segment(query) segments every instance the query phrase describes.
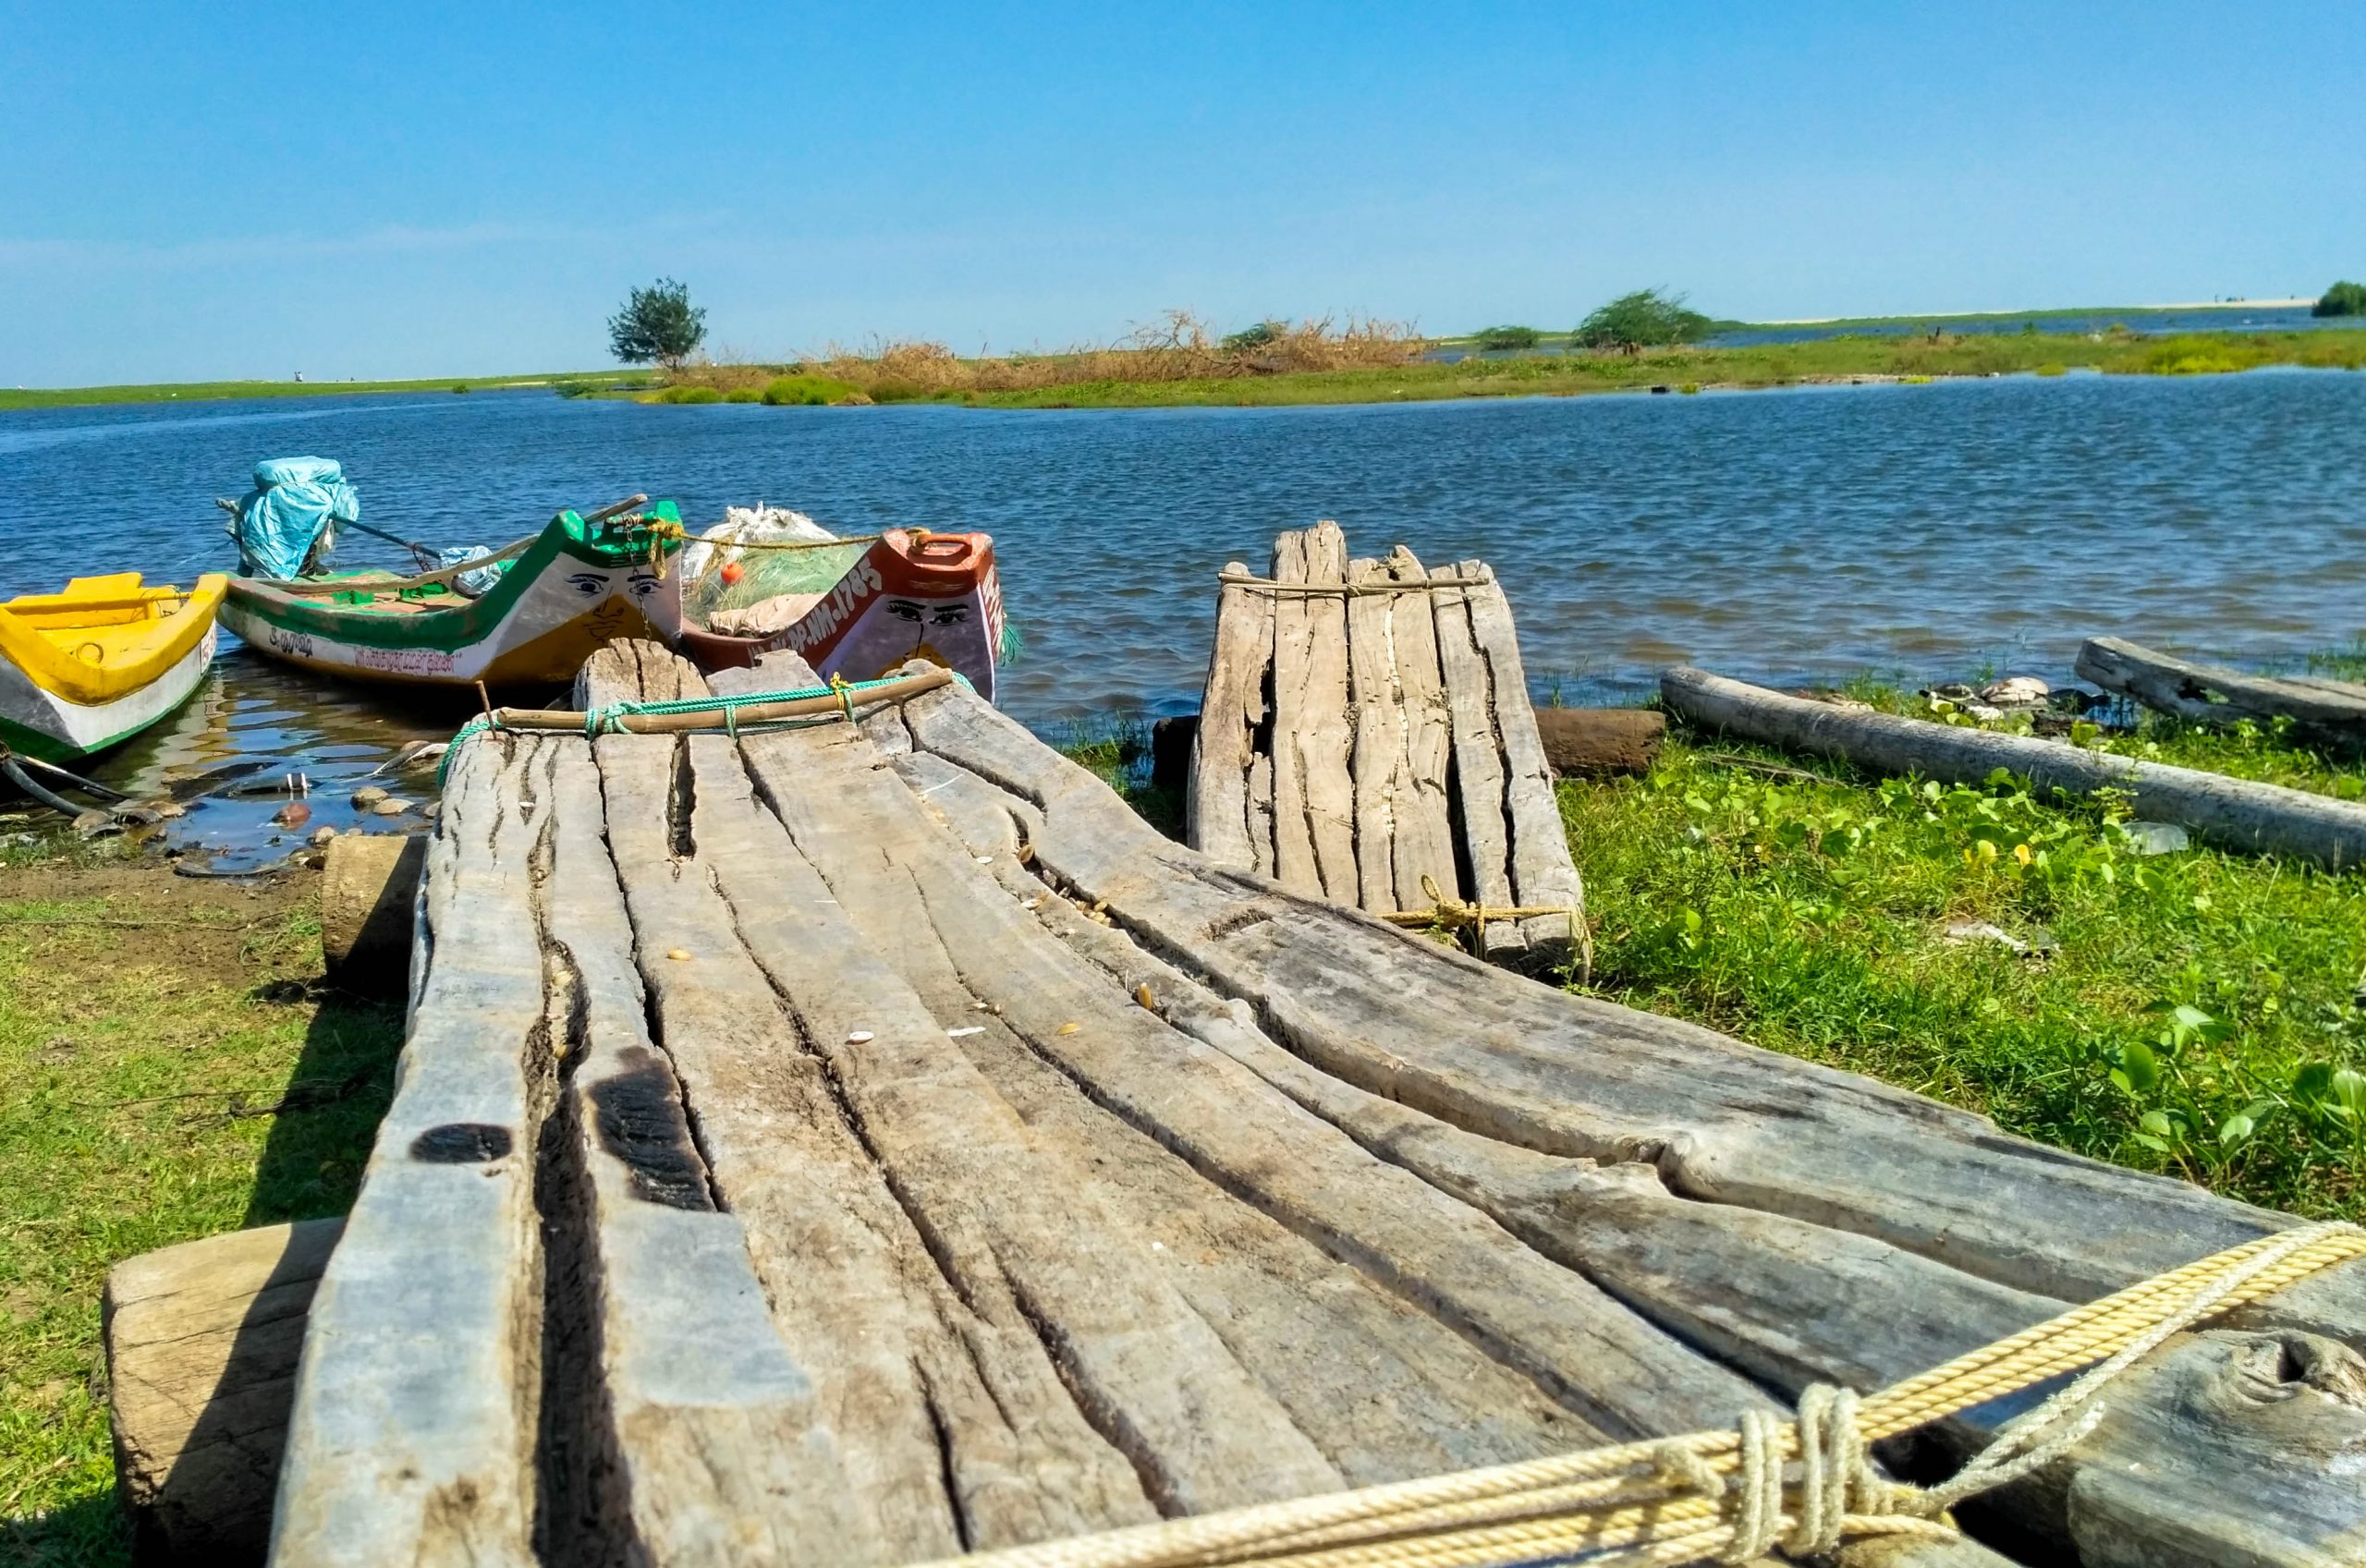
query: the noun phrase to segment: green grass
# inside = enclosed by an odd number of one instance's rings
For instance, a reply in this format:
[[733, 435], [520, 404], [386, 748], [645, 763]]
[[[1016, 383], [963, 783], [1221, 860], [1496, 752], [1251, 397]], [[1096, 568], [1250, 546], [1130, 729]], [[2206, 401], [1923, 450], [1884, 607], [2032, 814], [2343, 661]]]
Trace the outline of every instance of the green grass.
[[2116, 374], [2185, 373], [2282, 365], [2349, 370], [2366, 369], [2366, 329], [2211, 334], [2165, 339], [2007, 334], [1945, 338], [1848, 336], [1737, 348], [1672, 348], [1637, 354], [1554, 354], [1276, 375], [1170, 382], [1106, 381], [969, 395], [965, 403], [1006, 408], [1302, 405], [1626, 392], [1682, 384], [1735, 389], [1869, 379], [1902, 381], [2089, 370]]
[[[320, 973], [318, 926], [303, 905], [239, 903], [242, 895], [203, 897], [184, 907], [169, 874], [148, 869], [146, 894], [0, 902], [0, 1562], [49, 1564], [128, 1563], [129, 1545], [115, 1504], [99, 1317], [104, 1273], [112, 1262], [170, 1244], [259, 1223], [341, 1212], [349, 1205], [389, 1090], [400, 1018], [394, 1009], [314, 995], [305, 981]], [[311, 1108], [262, 1115], [296, 1084]], [[67, 922], [95, 918], [177, 928], [140, 930]]]
[[138, 384], [55, 389], [0, 389], [0, 410], [91, 405], [333, 395], [381, 393], [430, 392], [456, 393], [586, 383], [604, 386], [620, 383], [646, 384], [655, 376], [652, 371], [628, 371], [613, 372], [573, 372], [481, 378], [353, 382], [231, 381], [201, 383]]
[[[2202, 849], [2146, 857], [2115, 825], [2111, 803], [2040, 798], [2004, 777], [1981, 789], [1873, 778], [1767, 750], [1677, 735], [1648, 778], [1559, 786], [1563, 810], [1596, 923], [1596, 993], [1706, 1024], [1767, 1047], [1872, 1076], [1992, 1116], [2009, 1131], [2091, 1156], [2186, 1176], [2231, 1196], [2315, 1216], [2360, 1217], [2366, 1129], [2366, 1022], [2358, 994], [2366, 963], [2366, 878]], [[2225, 735], [2153, 721], [2110, 748], [2355, 798], [2366, 788], [2366, 772], [2251, 728]], [[1986, 921], [2040, 951], [2024, 956], [1995, 942], [1949, 942], [1942, 931], [1954, 921]]]

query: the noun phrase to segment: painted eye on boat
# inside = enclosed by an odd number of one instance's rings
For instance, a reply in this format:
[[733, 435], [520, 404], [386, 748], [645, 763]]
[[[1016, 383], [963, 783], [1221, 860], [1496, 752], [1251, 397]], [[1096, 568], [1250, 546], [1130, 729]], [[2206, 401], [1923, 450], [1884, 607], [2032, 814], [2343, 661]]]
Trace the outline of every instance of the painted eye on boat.
[[659, 580], [653, 574], [636, 574], [629, 581], [629, 591], [637, 598], [645, 598], [656, 590]]
[[904, 599], [891, 599], [885, 602], [885, 608], [888, 614], [899, 619], [917, 624], [924, 619], [923, 606], [915, 602]]
[[932, 625], [943, 626], [962, 624], [968, 619], [968, 605], [956, 603], [933, 607], [930, 619]]
[[591, 573], [573, 574], [567, 580], [579, 592], [588, 597], [595, 596], [604, 591], [607, 586], [607, 578], [604, 574]]

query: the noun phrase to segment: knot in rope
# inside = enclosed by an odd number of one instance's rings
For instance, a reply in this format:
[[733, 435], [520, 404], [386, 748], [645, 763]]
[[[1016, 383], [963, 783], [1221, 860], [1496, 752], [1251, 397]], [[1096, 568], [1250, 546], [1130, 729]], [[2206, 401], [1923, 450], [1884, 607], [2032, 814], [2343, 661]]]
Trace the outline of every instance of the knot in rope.
[[1874, 1469], [1859, 1421], [1860, 1401], [1853, 1390], [1816, 1384], [1804, 1392], [1799, 1402], [1796, 1430], [1772, 1411], [1747, 1411], [1737, 1425], [1735, 1473], [1720, 1474], [1689, 1439], [1670, 1440], [1654, 1453], [1655, 1468], [1664, 1483], [1696, 1492], [1716, 1505], [1732, 1538], [1716, 1559], [1730, 1565], [1754, 1562], [1778, 1547], [1793, 1556], [1830, 1556], [1850, 1535], [1915, 1532], [1952, 1534], [1952, 1526], [1929, 1492], [1888, 1479]]

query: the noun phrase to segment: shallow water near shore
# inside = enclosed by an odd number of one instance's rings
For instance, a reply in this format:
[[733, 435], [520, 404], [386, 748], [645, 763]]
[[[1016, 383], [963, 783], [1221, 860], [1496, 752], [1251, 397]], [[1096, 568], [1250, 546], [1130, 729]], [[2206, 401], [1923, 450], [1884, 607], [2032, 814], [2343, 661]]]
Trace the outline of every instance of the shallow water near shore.
[[[694, 528], [718, 520], [726, 503], [792, 504], [844, 533], [898, 524], [992, 532], [1026, 652], [1004, 681], [1004, 707], [1037, 728], [1195, 707], [1212, 627], [1216, 570], [1236, 558], [1262, 572], [1275, 531], [1335, 517], [1360, 554], [1406, 541], [1432, 566], [1482, 556], [1506, 581], [1536, 696], [1572, 703], [1635, 699], [1676, 659], [1783, 685], [1870, 672], [1912, 679], [1960, 677], [1982, 667], [2065, 679], [2080, 638], [2108, 632], [2253, 665], [2292, 661], [2366, 630], [2366, 374], [2274, 371], [2196, 378], [2073, 376], [1740, 393], [1273, 408], [993, 412], [923, 406], [850, 409], [571, 402], [543, 392], [86, 407], [0, 413], [0, 511], [18, 544], [0, 566], [0, 593], [54, 589], [66, 575], [136, 568], [170, 581], [234, 564], [213, 497], [241, 493], [256, 459], [309, 453], [342, 460], [372, 525], [432, 543], [506, 543], [558, 510], [641, 492], [675, 498]], [[181, 713], [92, 770], [143, 795], [252, 763], [249, 789], [295, 770], [311, 782], [312, 825], [355, 826], [351, 788], [408, 741], [445, 736], [473, 705], [323, 683], [260, 658], [227, 637], [218, 674]], [[285, 798], [216, 791], [165, 833], [238, 865], [283, 854], [266, 821]], [[341, 562], [394, 564], [392, 550], [357, 535]], [[424, 772], [395, 783], [414, 798], [433, 789]]]

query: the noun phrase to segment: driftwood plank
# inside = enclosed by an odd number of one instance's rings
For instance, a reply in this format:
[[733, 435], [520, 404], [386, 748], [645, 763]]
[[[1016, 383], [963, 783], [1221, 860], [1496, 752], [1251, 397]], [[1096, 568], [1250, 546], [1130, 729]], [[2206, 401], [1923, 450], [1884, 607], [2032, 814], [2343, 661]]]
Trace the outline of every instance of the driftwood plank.
[[[1363, 908], [1383, 914], [1399, 908], [1395, 847], [1398, 795], [1409, 793], [1410, 761], [1406, 750], [1406, 719], [1395, 666], [1389, 596], [1364, 593], [1345, 601], [1353, 797], [1354, 850], [1358, 871], [1355, 897]], [[1385, 569], [1378, 559], [1365, 558], [1350, 561], [1346, 578], [1350, 586], [1367, 587], [1385, 579]], [[1421, 897], [1417, 883], [1410, 896]]]
[[[1665, 1430], [1695, 1416], [1713, 1420], [1753, 1397], [1747, 1386], [1698, 1360], [1567, 1272], [1551, 1266], [1478, 1212], [1384, 1162], [1289, 1103], [1237, 1064], [1177, 1030], [1054, 938], [971, 855], [917, 811], [908, 790], [855, 754], [835, 757], [826, 737], [801, 738], [797, 775], [817, 781], [792, 800], [773, 790], [800, 846], [823, 871], [850, 917], [902, 969], [949, 1026], [1022, 1047], [1069, 1077], [1093, 1100], [1342, 1260], [1461, 1324], [1492, 1358], [1520, 1369], [1604, 1430]], [[1362, 1416], [1377, 1422], [1385, 1407], [1377, 1378]]]
[[1764, 742], [1836, 757], [1887, 772], [1977, 784], [2001, 767], [2042, 787], [2085, 795], [2106, 787], [2127, 792], [2140, 817], [2183, 824], [2208, 841], [2236, 850], [2289, 855], [2336, 869], [2356, 867], [2366, 856], [2366, 805], [2207, 772], [2092, 751], [2063, 742], [1966, 729], [1884, 714], [1846, 711], [1680, 667], [1662, 676], [1663, 701], [1690, 722]]
[[2079, 676], [2176, 717], [2206, 723], [2230, 723], [2242, 719], [2263, 723], [2279, 718], [2291, 720], [2306, 739], [2352, 746], [2366, 740], [2366, 686], [2306, 677], [2270, 677], [2184, 660], [2119, 638], [2103, 638], [2084, 642], [2075, 663]]
[[[1272, 745], [1275, 879], [1294, 890], [1351, 903], [1358, 897], [1348, 706], [1348, 643], [1345, 599], [1335, 593], [1275, 593]], [[1276, 539], [1272, 575], [1277, 583], [1343, 587], [1347, 565], [1345, 536], [1335, 522], [1324, 521], [1311, 529], [1285, 533]]]
[[[1267, 718], [1266, 697], [1274, 656], [1274, 602], [1271, 595], [1246, 586], [1226, 585], [1219, 590], [1216, 625], [1200, 721], [1195, 735], [1185, 803], [1189, 842], [1221, 862], [1256, 870], [1271, 855], [1252, 847], [1252, 838], [1261, 836], [1270, 845], [1270, 815], [1252, 831], [1248, 772]], [[1246, 577], [1246, 565], [1235, 561], [1226, 567], [1227, 575]]]
[[277, 1563], [529, 1564], [532, 1484], [523, 1463], [535, 1445], [542, 1305], [531, 1161], [550, 1100], [542, 951], [523, 904], [537, 799], [528, 775], [538, 750], [565, 741], [489, 736], [464, 750], [446, 783], [424, 892], [420, 988], [398, 1082], [344, 1235], [314, 1295], [292, 1409], [272, 1543]]
[[205, 1561], [231, 1564], [263, 1562], [289, 1406], [309, 1304], [344, 1224], [340, 1219], [321, 1219], [212, 1236], [128, 1259], [109, 1270], [102, 1308], [118, 1493], [132, 1522], [135, 1561], [145, 1563]]
[[[893, 1071], [896, 1037], [941, 1037], [851, 939], [824, 889], [759, 807], [728, 739], [699, 735], [654, 749], [623, 737], [600, 747], [612, 842], [665, 1047], [687, 1086], [719, 1188], [742, 1222], [781, 1337], [811, 1379], [842, 1458], [859, 1532], [839, 1549], [845, 1560], [889, 1562], [1095, 1528], [1152, 1516], [1131, 1466], [1090, 1426], [993, 1258], [948, 1237], [962, 1215], [922, 1211], [868, 1078]], [[826, 1018], [782, 996], [781, 973], [825, 994]], [[888, 1043], [874, 1068], [848, 1060], [856, 1032]]]
[[[1033, 861], [1081, 896], [1096, 900], [1151, 950], [1183, 959], [1223, 994], [1249, 1003], [1273, 1037], [1330, 1075], [1486, 1136], [1567, 1157], [1647, 1163], [1677, 1194], [1747, 1206], [1874, 1237], [2009, 1287], [2081, 1300], [2292, 1223], [2288, 1217], [2217, 1197], [2183, 1183], [2086, 1161], [1999, 1134], [1986, 1120], [1860, 1077], [1756, 1049], [1694, 1026], [1535, 986], [1354, 913], [1293, 895], [1215, 866], [1150, 830], [1100, 783], [980, 702], [933, 692], [904, 708], [917, 743], [1018, 795], [1041, 814]], [[2366, 1324], [2366, 1295], [2349, 1269], [2293, 1287], [2276, 1304], [2283, 1321], [2300, 1328]]]
[[[1496, 725], [1492, 668], [1474, 626], [1472, 590], [1449, 586], [1433, 591], [1433, 620], [1448, 707], [1453, 769], [1453, 807], [1467, 900], [1487, 906], [1510, 907], [1517, 904], [1511, 872], [1510, 822], [1506, 808], [1507, 773]], [[1523, 965], [1529, 942], [1519, 922], [1489, 923], [1478, 930], [1478, 945], [1484, 955]]]
[[[538, 1533], [546, 1560], [716, 1564], [784, 1553], [822, 1538], [850, 1562], [865, 1557], [833, 1435], [823, 1423], [811, 1380], [774, 1333], [739, 1218], [720, 1210], [670, 1057], [650, 1035], [647, 1001], [635, 967], [635, 937], [610, 853], [605, 784], [590, 748], [576, 743], [544, 748], [540, 763], [533, 916], [543, 944], [558, 1097], [542, 1145], [537, 1199], [547, 1227]], [[595, 654], [578, 685], [580, 703], [698, 694], [696, 674], [627, 646]], [[665, 742], [618, 738], [651, 756], [671, 749]]]
[[1531, 918], [1519, 922], [1531, 967], [1572, 963], [1576, 923], [1583, 918], [1583, 896], [1532, 708], [1507, 598], [1482, 561], [1461, 562], [1463, 576], [1488, 576], [1488, 585], [1466, 591], [1472, 638], [1487, 666], [1494, 731], [1502, 752], [1505, 774], [1504, 801], [1512, 894], [1518, 906], [1567, 909], [1568, 915]]
[[[747, 808], [747, 779], [701, 760], [692, 741], [700, 821], [742, 822], [713, 866], [718, 893], [738, 917], [740, 936], [810, 1051], [823, 1061], [844, 1113], [921, 1234], [947, 1282], [981, 1320], [1034, 1354], [1060, 1397], [1002, 1440], [1042, 1443], [1040, 1428], [1073, 1424], [1078, 1443], [1067, 1456], [1018, 1453], [1005, 1462], [999, 1491], [1058, 1493], [1033, 1501], [1041, 1518], [1015, 1521], [1011, 1501], [981, 1494], [970, 1539], [1037, 1538], [1148, 1516], [1154, 1505], [1190, 1510], [1338, 1485], [1338, 1477], [1123, 1231], [1082, 1196], [1092, 1185], [1071, 1149], [1031, 1136], [912, 991], [846, 920], [841, 894], [819, 879], [770, 816]], [[766, 796], [773, 809], [791, 813], [813, 772], [804, 747], [859, 744], [871, 768], [879, 762], [858, 734], [835, 727], [814, 734], [750, 737], [744, 748], [762, 776], [775, 753], [795, 765]], [[970, 1453], [981, 1415], [960, 1410], [945, 1422], [945, 1464], [956, 1472], [995, 1457]], [[753, 854], [764, 831], [777, 843]]]
[[[1441, 674], [1433, 609], [1426, 590], [1386, 600], [1394, 671], [1404, 725], [1405, 773], [1393, 805], [1393, 881], [1403, 910], [1424, 907], [1424, 878], [1449, 894], [1459, 886], [1447, 785], [1452, 748], [1450, 712]], [[1389, 581], [1421, 583], [1428, 574], [1409, 549], [1400, 543], [1392, 550], [1385, 563]]]
[[[1993, 1280], [2002, 1247], [1911, 1246], [1768, 1207], [1764, 1191], [1706, 1205], [1682, 1197], [1668, 1156], [1693, 1157], [1701, 1128], [1669, 1129], [1653, 1162], [1610, 1169], [1474, 1134], [1461, 1107], [1424, 1106], [1401, 1077], [1374, 1088], [1314, 1043], [1269, 993], [1218, 998], [1055, 899], [1037, 910], [1121, 981], [1140, 974], [1164, 1016], [1244, 1064], [1371, 1148], [1492, 1213], [1542, 1251], [1570, 1263], [1679, 1333], [1787, 1389], [1811, 1377], [1878, 1384], [2051, 1313], [2059, 1303]], [[2246, 1365], [2314, 1367], [2300, 1435], [2279, 1431], [2269, 1385], [2242, 1410], [2179, 1393], [2175, 1347], [2135, 1375], [2112, 1427], [2043, 1477], [1971, 1509], [2011, 1538], [2075, 1549], [2086, 1561], [2130, 1563], [2348, 1561], [2360, 1503], [2355, 1489], [2319, 1457], [2350, 1441], [2352, 1352], [2286, 1328], [2229, 1336]], [[2057, 1278], [2110, 1266], [2147, 1272], [2290, 1222], [2167, 1183], [2025, 1146], [1914, 1097], [1879, 1089], [1855, 1105], [1853, 1138], [1786, 1126], [1783, 1135], [1884, 1168], [1888, 1159], [1865, 1144], [1921, 1145], [1924, 1158], [2033, 1234], [2018, 1266], [2090, 1243], [2096, 1258], [2051, 1265]], [[1393, 938], [1353, 917], [1238, 881], [1228, 916], [1211, 903], [1179, 924], [1156, 906], [1189, 852], [1153, 870], [1145, 857], [1164, 843], [1143, 830], [1127, 845], [1116, 818], [1089, 808], [1108, 792], [1061, 760], [1001, 744], [1006, 720], [931, 694], [900, 716], [917, 742], [1015, 796], [1011, 818], [1031, 824], [1032, 862], [1057, 876], [1090, 859], [1096, 874], [1079, 885], [1136, 935], [1176, 952], [1228, 991], [1245, 970], [1216, 958], [1229, 931], [1303, 930], [1314, 909], [1338, 927]], [[2300, 1284], [2251, 1316], [2325, 1327], [2358, 1342], [2366, 1310], [2355, 1266]], [[2204, 1452], [2232, 1444], [2273, 1486], [2184, 1465], [2177, 1501], [2148, 1521], [2141, 1500], [2161, 1501], [2130, 1466], [2139, 1453]], [[1829, 1099], [1851, 1079], [1785, 1059], [1767, 1059], [1768, 1079], [1796, 1073], [1804, 1094], [1765, 1088], [1753, 1113]], [[1431, 947], [1421, 963], [1467, 972], [1470, 991], [1570, 1003]], [[1695, 1086], [1726, 1080], [1733, 1043], [1673, 1025], [1689, 1037]], [[1973, 1412], [1944, 1432], [1958, 1450], [1982, 1440], [2012, 1406]], [[2259, 1522], [2254, 1499], [2287, 1488], [2294, 1524], [2280, 1536]], [[1106, 854], [1079, 857], [1066, 832], [1086, 822]], [[1587, 1028], [1591, 1054], [1631, 1044]], [[1700, 1101], [1671, 1085], [1665, 1103], [1691, 1113]], [[2127, 1282], [2124, 1274], [2067, 1292], [2080, 1296]], [[2268, 1543], [2299, 1555], [2240, 1555]]]

